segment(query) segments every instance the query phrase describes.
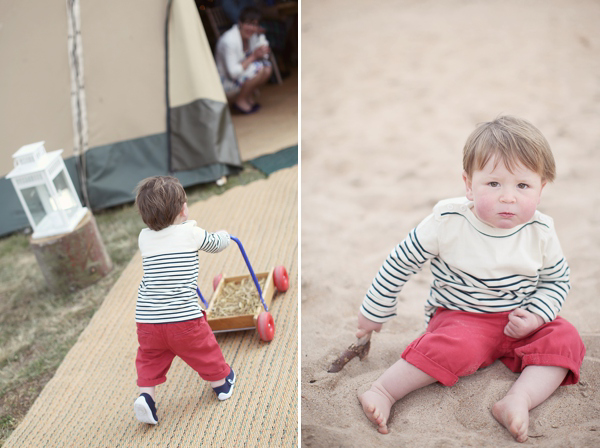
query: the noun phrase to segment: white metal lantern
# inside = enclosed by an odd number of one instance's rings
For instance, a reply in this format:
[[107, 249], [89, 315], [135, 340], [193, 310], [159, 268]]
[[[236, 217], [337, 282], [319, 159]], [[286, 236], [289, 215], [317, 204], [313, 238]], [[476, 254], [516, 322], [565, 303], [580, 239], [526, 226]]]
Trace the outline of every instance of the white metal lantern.
[[13, 156], [14, 162], [14, 168], [6, 177], [10, 179], [15, 189], [33, 230], [32, 238], [42, 238], [72, 232], [87, 212], [86, 208], [82, 206], [67, 170], [61, 155], [62, 149], [47, 153], [44, 147], [44, 141], [22, 146]]

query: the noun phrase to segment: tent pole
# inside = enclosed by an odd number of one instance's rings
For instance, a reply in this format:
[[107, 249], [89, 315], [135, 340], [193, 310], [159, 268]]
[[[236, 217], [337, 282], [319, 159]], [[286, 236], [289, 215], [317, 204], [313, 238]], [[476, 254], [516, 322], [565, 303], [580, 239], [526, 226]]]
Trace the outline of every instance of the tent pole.
[[169, 174], [172, 174], [172, 159], [171, 154], [172, 150], [171, 145], [171, 119], [170, 108], [169, 85], [169, 25], [172, 2], [172, 0], [168, 0], [167, 5], [165, 28], [165, 86], [166, 108], [166, 123], [167, 145], [167, 158], [168, 156], [167, 165]]
[[87, 208], [92, 209], [90, 203], [87, 188], [87, 182], [85, 158], [85, 153], [87, 149], [87, 122], [86, 107], [83, 77], [83, 51], [81, 39], [79, 4], [79, 0], [67, 0], [68, 34], [68, 48], [69, 60], [71, 71], [72, 105], [73, 123], [75, 135], [75, 151], [79, 181], [84, 203]]

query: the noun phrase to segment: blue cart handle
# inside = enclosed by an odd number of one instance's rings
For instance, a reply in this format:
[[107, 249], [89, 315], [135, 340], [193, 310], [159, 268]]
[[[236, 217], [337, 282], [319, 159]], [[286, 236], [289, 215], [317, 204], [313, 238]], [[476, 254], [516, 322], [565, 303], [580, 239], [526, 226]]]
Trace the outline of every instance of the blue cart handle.
[[[263, 298], [262, 292], [257, 278], [241, 242], [236, 236], [230, 235], [231, 240], [236, 242], [245, 261], [254, 283], [257, 289], [260, 299], [265, 311], [268, 311], [268, 308]], [[202, 295], [198, 286], [196, 289], [199, 297], [206, 308], [204, 309], [209, 309], [209, 305]]]
[[236, 242], [245, 261], [252, 278], [256, 287], [262, 304], [265, 310], [268, 311], [268, 308], [263, 298], [262, 291], [259, 284], [258, 280], [256, 276], [249, 260], [241, 242], [236, 236], [230, 235], [231, 240]]
[[204, 298], [198, 286], [196, 289], [198, 295], [205, 307], [205, 311], [206, 310], [209, 308], [209, 304], [208, 303]]

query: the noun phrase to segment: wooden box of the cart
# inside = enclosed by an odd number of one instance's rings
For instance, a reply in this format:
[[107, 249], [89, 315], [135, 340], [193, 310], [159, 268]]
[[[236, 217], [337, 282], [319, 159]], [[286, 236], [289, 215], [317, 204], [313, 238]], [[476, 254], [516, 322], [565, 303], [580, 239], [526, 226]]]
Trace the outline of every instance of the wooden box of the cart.
[[[213, 332], [221, 332], [242, 330], [255, 329], [258, 316], [264, 309], [263, 304], [259, 302], [253, 314], [249, 314], [228, 316], [211, 317], [211, 310], [223, 297], [222, 293], [226, 285], [230, 283], [240, 283], [247, 278], [254, 285], [250, 275], [244, 275], [233, 277], [223, 277], [219, 283], [209, 303], [209, 307], [206, 313], [208, 322]], [[262, 291], [263, 299], [269, 308], [275, 291], [273, 276], [273, 271], [268, 272], [261, 272], [255, 274], [259, 282], [266, 278]], [[259, 293], [255, 290], [257, 295]]]

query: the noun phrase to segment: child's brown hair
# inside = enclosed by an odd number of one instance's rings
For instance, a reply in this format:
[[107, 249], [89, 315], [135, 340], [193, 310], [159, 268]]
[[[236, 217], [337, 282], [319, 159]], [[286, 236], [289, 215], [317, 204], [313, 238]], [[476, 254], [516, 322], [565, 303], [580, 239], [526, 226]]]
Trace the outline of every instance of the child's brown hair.
[[144, 223], [151, 229], [157, 231], [161, 230], [171, 225], [175, 220], [181, 211], [186, 199], [185, 190], [177, 178], [166, 176], [156, 176], [142, 180], [135, 189], [136, 195], [135, 203]]
[[473, 171], [482, 169], [491, 158], [496, 157], [496, 163], [502, 161], [511, 173], [519, 161], [525, 167], [539, 174], [544, 182], [552, 182], [555, 177], [555, 162], [548, 142], [539, 130], [529, 122], [523, 119], [507, 115], [498, 117], [493, 121], [480, 124], [469, 136], [463, 150], [463, 168], [469, 178], [472, 178]]

